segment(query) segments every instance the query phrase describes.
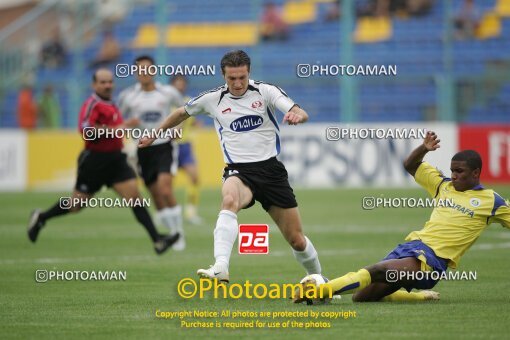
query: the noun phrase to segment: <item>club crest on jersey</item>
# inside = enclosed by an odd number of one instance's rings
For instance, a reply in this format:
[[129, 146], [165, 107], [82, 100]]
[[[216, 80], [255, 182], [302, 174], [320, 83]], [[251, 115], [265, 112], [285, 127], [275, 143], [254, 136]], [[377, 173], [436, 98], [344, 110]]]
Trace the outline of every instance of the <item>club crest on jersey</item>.
[[475, 207], [475, 208], [480, 206], [481, 202], [481, 200], [477, 198], [471, 198], [470, 201], [471, 206]]
[[251, 107], [255, 109], [258, 108], [262, 107], [262, 105], [263, 105], [261, 101], [256, 101], [252, 103], [251, 106]]
[[232, 131], [239, 132], [251, 131], [262, 125], [263, 121], [262, 117], [254, 115], [250, 115], [242, 117], [241, 117], [235, 120], [230, 124], [230, 128]]

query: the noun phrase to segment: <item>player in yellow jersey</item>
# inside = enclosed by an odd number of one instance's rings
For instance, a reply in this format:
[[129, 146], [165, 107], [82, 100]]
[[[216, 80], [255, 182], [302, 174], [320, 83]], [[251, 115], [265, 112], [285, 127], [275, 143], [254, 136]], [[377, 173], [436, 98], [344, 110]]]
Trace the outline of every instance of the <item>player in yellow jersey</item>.
[[[435, 280], [449, 268], [457, 268], [460, 258], [476, 240], [484, 229], [495, 221], [510, 229], [510, 209], [508, 203], [493, 190], [484, 188], [479, 181], [482, 165], [481, 157], [476, 151], [470, 150], [461, 151], [454, 155], [451, 161], [451, 178], [444, 177], [440, 171], [422, 160], [426, 154], [440, 147], [439, 140], [434, 132], [428, 132], [422, 145], [416, 148], [404, 162], [404, 167], [433, 198], [455, 203], [434, 208], [430, 218], [421, 230], [411, 232], [406, 238], [407, 243], [400, 244], [380, 262], [327, 282], [323, 285], [325, 297], [332, 293], [336, 295], [353, 294], [353, 302], [374, 301], [418, 301], [439, 299], [439, 294], [430, 290], [439, 280]], [[307, 301], [306, 297], [296, 294], [294, 299], [296, 303]], [[411, 292], [413, 288], [421, 291]]]
[[[191, 186], [187, 187], [186, 194], [187, 197], [184, 215], [185, 219], [190, 223], [198, 225], [202, 223], [202, 220], [198, 214], [197, 209], [199, 201], [199, 180], [198, 171], [195, 158], [193, 152], [192, 142], [193, 136], [193, 127], [199, 126], [199, 122], [193, 117], [191, 117], [185, 121], [179, 126], [182, 130], [182, 139], [177, 140], [178, 148], [178, 168], [184, 170], [188, 176], [191, 182]], [[171, 78], [170, 84], [176, 88], [184, 97], [187, 89], [187, 81], [185, 77], [180, 75], [178, 75]], [[186, 97], [186, 101], [190, 100]]]

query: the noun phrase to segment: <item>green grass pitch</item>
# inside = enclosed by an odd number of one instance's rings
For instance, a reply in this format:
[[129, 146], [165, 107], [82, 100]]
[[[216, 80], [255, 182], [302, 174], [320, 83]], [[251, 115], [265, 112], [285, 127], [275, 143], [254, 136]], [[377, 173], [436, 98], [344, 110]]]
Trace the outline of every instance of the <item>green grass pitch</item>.
[[[220, 200], [219, 191], [203, 191], [200, 210], [206, 222], [202, 227], [186, 225], [188, 248], [182, 253], [169, 252], [160, 257], [156, 256], [146, 233], [137, 223], [129, 209], [92, 208], [74, 215], [50, 220], [35, 245], [28, 241], [25, 228], [30, 211], [35, 207], [48, 208], [64, 193], [0, 193], [0, 338], [26, 339], [83, 338], [163, 339], [228, 338], [300, 339], [321, 336], [336, 338], [378, 338], [383, 339], [410, 338], [506, 338], [510, 331], [510, 290], [509, 277], [510, 231], [496, 225], [489, 226], [474, 246], [462, 259], [460, 270], [477, 271], [477, 280], [441, 282], [434, 288], [441, 293], [442, 301], [430, 303], [377, 303], [353, 304], [349, 296], [326, 306], [293, 305], [287, 300], [230, 300], [206, 298], [182, 299], [176, 290], [178, 280], [187, 277], [195, 278], [196, 269], [212, 264], [212, 235]], [[430, 209], [378, 209], [368, 212], [361, 208], [362, 196], [409, 197], [426, 197], [422, 190], [365, 189], [359, 190], [338, 188], [333, 190], [296, 190], [306, 234], [312, 239], [319, 253], [325, 276], [333, 278], [380, 260], [412, 230], [419, 229], [430, 215]], [[190, 329], [182, 328], [179, 319], [162, 319], [155, 316], [156, 310], [165, 311], [288, 311], [356, 311], [357, 318], [329, 320], [322, 318], [318, 321], [330, 322], [330, 328], [316, 329]], [[230, 273], [232, 283], [248, 280], [253, 283], [293, 283], [304, 277], [304, 272], [294, 259], [291, 250], [272, 221], [258, 205], [239, 214], [239, 223], [269, 223], [270, 229], [270, 255], [238, 255], [234, 248]], [[127, 272], [127, 281], [54, 281], [36, 284], [34, 274], [38, 270], [119, 270]], [[510, 197], [510, 187], [494, 187], [501, 195]], [[254, 318], [230, 320], [224, 318], [217, 321], [250, 321]], [[268, 321], [305, 320], [293, 318], [282, 318]], [[113, 194], [104, 191], [101, 196]]]

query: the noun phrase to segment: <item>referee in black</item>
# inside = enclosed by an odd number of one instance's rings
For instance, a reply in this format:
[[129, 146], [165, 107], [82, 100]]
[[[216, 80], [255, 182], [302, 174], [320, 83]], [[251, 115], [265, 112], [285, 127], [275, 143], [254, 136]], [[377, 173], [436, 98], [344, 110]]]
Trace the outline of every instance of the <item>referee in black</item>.
[[[58, 202], [54, 206], [43, 212], [36, 210], [32, 213], [28, 228], [28, 236], [31, 242], [36, 242], [39, 233], [49, 219], [72, 212], [77, 212], [82, 208], [81, 204], [73, 204], [89, 199], [105, 185], [112, 188], [120, 196], [130, 201], [142, 200], [138, 189], [136, 176], [132, 168], [128, 165], [125, 154], [121, 152], [123, 145], [122, 138], [114, 137], [110, 138], [102, 137], [92, 139], [85, 135], [85, 148], [80, 154], [78, 161], [78, 170], [76, 184], [71, 199], [72, 205], [63, 207], [62, 202]], [[80, 111], [79, 124], [79, 129], [82, 133], [87, 130], [95, 132], [95, 137], [99, 137], [99, 131], [106, 129], [110, 131], [131, 127], [139, 122], [131, 120], [123, 122], [122, 116], [116, 105], [111, 101], [113, 86], [113, 73], [106, 69], [99, 69], [93, 75], [93, 81], [92, 85], [94, 92], [84, 103]], [[180, 235], [162, 235], [158, 233], [146, 208], [135, 204], [132, 208], [134, 214], [139, 223], [143, 225], [153, 241], [156, 253], [160, 255], [176, 242]]]

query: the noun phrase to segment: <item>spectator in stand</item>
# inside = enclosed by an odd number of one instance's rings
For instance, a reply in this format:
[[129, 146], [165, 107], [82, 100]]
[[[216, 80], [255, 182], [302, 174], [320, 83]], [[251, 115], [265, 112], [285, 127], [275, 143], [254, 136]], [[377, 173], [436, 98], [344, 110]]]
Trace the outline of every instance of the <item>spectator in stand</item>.
[[341, 0], [336, 0], [335, 2], [331, 3], [328, 7], [327, 12], [325, 18], [326, 21], [334, 21], [338, 20], [341, 16]]
[[56, 68], [64, 64], [66, 57], [66, 50], [62, 41], [58, 30], [56, 30], [54, 34], [52, 39], [45, 43], [42, 48], [40, 54], [40, 61], [42, 66], [48, 68]]
[[434, 5], [434, 1], [432, 0], [407, 0], [406, 7], [406, 11], [410, 16], [417, 17], [427, 15], [430, 11], [433, 5]]
[[426, 15], [431, 9], [433, 4], [433, 0], [371, 0], [358, 3], [356, 11], [358, 16], [373, 16], [382, 17], [397, 16], [402, 17], [415, 16], [413, 17]]
[[103, 41], [99, 51], [94, 61], [92, 61], [91, 66], [95, 68], [98, 67], [103, 67], [115, 61], [120, 57], [121, 51], [120, 45], [114, 36], [114, 35], [110, 30], [106, 30], [103, 35]]
[[42, 122], [41, 126], [47, 128], [59, 128], [61, 125], [61, 110], [59, 102], [57, 97], [54, 91], [52, 86], [49, 84], [44, 87], [43, 93], [39, 99], [39, 112]]
[[389, 17], [390, 13], [391, 0], [368, 0], [366, 1], [362, 1], [359, 3], [357, 3], [356, 10], [356, 15], [362, 17], [366, 16]]
[[465, 39], [470, 39], [474, 37], [476, 30], [479, 25], [481, 17], [480, 11], [475, 4], [473, 0], [464, 0], [462, 5], [457, 12], [454, 18], [455, 38], [460, 40]]
[[18, 127], [25, 129], [35, 129], [37, 125], [37, 104], [35, 100], [34, 100], [32, 87], [29, 85], [25, 85], [20, 91], [18, 97], [17, 109], [18, 121]]
[[264, 10], [260, 21], [261, 25], [260, 32], [262, 40], [268, 41], [269, 40], [287, 40], [289, 32], [289, 28], [287, 24], [284, 20], [278, 7], [272, 2], [269, 2], [264, 5]]

